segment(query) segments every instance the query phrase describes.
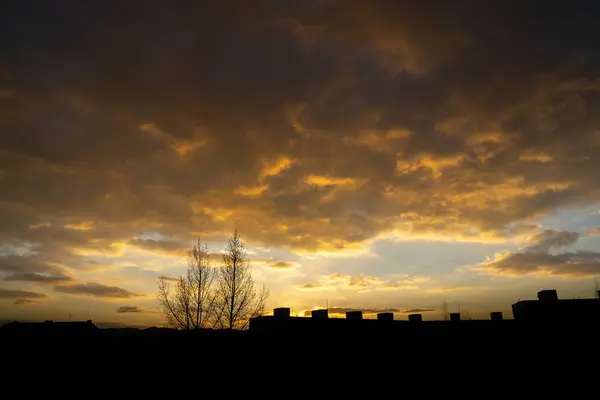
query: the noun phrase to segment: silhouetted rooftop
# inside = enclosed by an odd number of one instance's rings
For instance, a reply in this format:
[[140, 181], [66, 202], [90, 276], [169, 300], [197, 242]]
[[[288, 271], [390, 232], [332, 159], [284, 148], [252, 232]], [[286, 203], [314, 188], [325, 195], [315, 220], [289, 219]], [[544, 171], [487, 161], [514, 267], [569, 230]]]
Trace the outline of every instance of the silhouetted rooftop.
[[86, 321], [82, 321], [56, 322], [52, 321], [36, 322], [22, 322], [14, 321], [1, 327], [0, 328], [0, 333], [5, 334], [24, 336], [36, 335], [42, 335], [47, 336], [58, 335], [62, 336], [67, 335], [83, 335], [98, 332], [99, 328], [95, 326], [91, 320]]

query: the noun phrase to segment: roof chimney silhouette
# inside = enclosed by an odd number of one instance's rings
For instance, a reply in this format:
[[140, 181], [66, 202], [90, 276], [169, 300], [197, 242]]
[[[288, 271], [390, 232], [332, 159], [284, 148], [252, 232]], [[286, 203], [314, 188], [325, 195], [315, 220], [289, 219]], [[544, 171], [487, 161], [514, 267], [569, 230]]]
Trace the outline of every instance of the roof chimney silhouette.
[[394, 319], [394, 314], [391, 312], [381, 312], [377, 314], [377, 320], [388, 321], [393, 321]]
[[353, 320], [361, 320], [363, 319], [363, 315], [362, 311], [347, 311], [346, 314], [346, 319]]
[[539, 301], [554, 301], [558, 300], [557, 290], [551, 289], [549, 290], [542, 290], [536, 293]]
[[328, 309], [318, 309], [316, 310], [312, 310], [311, 313], [311, 317], [314, 319], [327, 319], [328, 317]]
[[290, 308], [285, 307], [281, 307], [279, 308], [275, 308], [273, 314], [274, 317], [281, 318], [289, 318], [290, 316]]
[[499, 321], [503, 320], [503, 313], [501, 312], [491, 312], [490, 314], [491, 320], [495, 321]]
[[411, 322], [422, 322], [422, 314], [411, 314], [408, 316], [408, 320]]

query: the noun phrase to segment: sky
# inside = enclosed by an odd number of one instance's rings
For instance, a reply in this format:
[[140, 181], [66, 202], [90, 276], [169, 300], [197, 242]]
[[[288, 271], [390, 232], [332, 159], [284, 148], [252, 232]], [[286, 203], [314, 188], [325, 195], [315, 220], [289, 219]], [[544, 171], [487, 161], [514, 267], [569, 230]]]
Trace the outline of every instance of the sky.
[[256, 283], [270, 288], [267, 310], [286, 305], [296, 315], [327, 305], [334, 313], [359, 308], [370, 314], [391, 309], [399, 320], [420, 311], [426, 319], [440, 319], [442, 303], [477, 318], [487, 318], [492, 310], [512, 316], [510, 305], [519, 299], [534, 299], [539, 289], [557, 289], [561, 298], [594, 296], [594, 279], [600, 276], [600, 53], [597, 47], [599, 6], [595, 1], [355, 1], [351, 0], [245, 1], [52, 1], [3, 1], [0, 28], [0, 320], [93, 320], [120, 325], [161, 325], [156, 299], [158, 276], [176, 277], [185, 271], [185, 253], [198, 239], [208, 244], [216, 266], [227, 239], [237, 227], [246, 244]]

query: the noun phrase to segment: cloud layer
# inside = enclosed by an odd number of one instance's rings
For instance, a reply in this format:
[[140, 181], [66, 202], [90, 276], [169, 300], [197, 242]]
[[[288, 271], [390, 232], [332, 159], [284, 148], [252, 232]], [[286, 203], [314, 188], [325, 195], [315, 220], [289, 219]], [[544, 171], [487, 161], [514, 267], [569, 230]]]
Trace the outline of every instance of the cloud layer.
[[96, 283], [82, 283], [80, 284], [75, 284], [55, 286], [54, 290], [63, 293], [81, 295], [88, 295], [96, 297], [117, 298], [127, 298], [136, 296], [136, 294], [132, 293], [125, 289], [113, 286], [108, 286]]
[[[95, 259], [120, 257], [134, 251], [159, 257], [183, 255], [193, 239], [222, 241], [236, 226], [251, 244], [305, 254], [355, 250], [382, 236], [417, 237], [480, 242], [501, 242], [515, 237], [526, 238], [538, 229], [535, 220], [554, 211], [594, 204], [600, 197], [600, 101], [598, 5], [556, 1], [473, 2], [437, 2], [435, 7], [417, 1], [341, 1], [269, 2], [258, 5], [242, 1], [184, 2], [145, 1], [95, 2], [84, 7], [71, 0], [32, 5], [28, 2], [8, 2], [0, 17], [0, 221], [0, 273], [5, 284], [43, 284], [64, 294], [128, 298], [134, 293], [101, 278], [99, 271], [109, 269]], [[513, 273], [541, 270], [560, 275], [598, 273], [598, 254], [591, 252], [552, 253], [556, 247], [574, 243], [579, 236], [562, 232], [539, 238], [526, 250], [489, 262], [488, 269]], [[358, 280], [343, 280], [350, 287], [407, 287], [366, 273]], [[269, 265], [280, 275], [300, 268], [300, 264], [273, 257]], [[316, 274], [303, 286], [306, 290], [337, 282], [319, 281]], [[98, 280], [77, 278], [98, 271]]]
[[519, 252], [500, 254], [486, 260], [482, 266], [475, 267], [476, 270], [488, 272], [493, 274], [508, 275], [542, 274], [569, 277], [590, 277], [600, 274], [600, 252], [583, 250], [556, 252], [551, 251], [574, 244], [579, 238], [580, 234], [576, 232], [558, 231], [549, 229], [531, 239], [531, 244]]

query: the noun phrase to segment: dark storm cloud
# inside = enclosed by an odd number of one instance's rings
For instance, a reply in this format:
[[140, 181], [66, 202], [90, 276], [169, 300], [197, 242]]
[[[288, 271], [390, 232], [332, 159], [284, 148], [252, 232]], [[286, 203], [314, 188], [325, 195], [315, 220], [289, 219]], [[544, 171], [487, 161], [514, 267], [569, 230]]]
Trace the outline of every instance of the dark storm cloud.
[[[394, 228], [415, 234], [489, 240], [506, 237], [531, 224], [530, 220], [560, 208], [594, 203], [599, 198], [600, 100], [597, 5], [557, 1], [451, 2], [376, 1], [312, 2], [165, 2], [149, 1], [94, 2], [58, 1], [50, 3], [11, 1], [3, 7], [0, 67], [0, 214], [5, 222], [0, 235], [37, 244], [40, 257], [79, 268], [82, 254], [98, 251], [117, 255], [126, 243], [156, 252], [179, 252], [179, 244], [135, 239], [146, 229], [185, 241], [193, 237], [223, 238], [236, 225], [252, 242], [305, 250], [342, 250]], [[50, 228], [30, 229], [48, 223]]]
[[114, 286], [108, 286], [96, 283], [78, 283], [80, 284], [59, 285], [55, 286], [53, 290], [63, 293], [79, 295], [90, 295], [95, 297], [112, 298], [127, 298], [137, 296], [137, 295], [125, 289]]

